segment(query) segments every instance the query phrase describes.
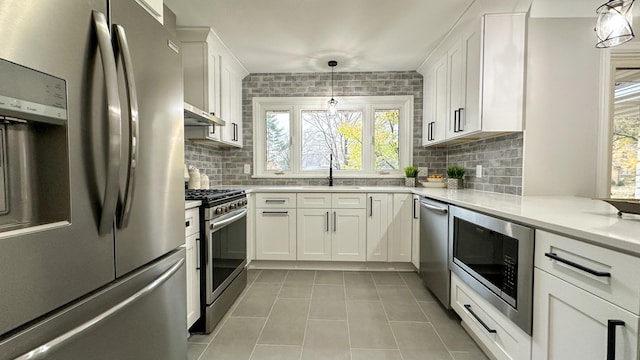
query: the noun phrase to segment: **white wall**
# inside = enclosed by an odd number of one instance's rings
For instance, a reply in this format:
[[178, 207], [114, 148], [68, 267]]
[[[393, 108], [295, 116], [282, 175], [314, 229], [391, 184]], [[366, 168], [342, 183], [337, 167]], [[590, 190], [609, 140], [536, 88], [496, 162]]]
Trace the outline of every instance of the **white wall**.
[[523, 166], [523, 195], [572, 195], [590, 197], [595, 197], [596, 179], [597, 136], [599, 119], [600, 53], [595, 47], [594, 18], [531, 18], [529, 24], [527, 66], [526, 107]]

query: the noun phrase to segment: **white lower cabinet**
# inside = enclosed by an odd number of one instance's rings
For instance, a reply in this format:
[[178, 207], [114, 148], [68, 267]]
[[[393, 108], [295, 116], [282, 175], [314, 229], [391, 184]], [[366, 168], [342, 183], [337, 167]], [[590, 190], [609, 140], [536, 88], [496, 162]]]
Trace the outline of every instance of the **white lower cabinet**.
[[568, 237], [536, 229], [536, 245], [534, 281], [533, 350], [533, 359], [540, 360], [579, 359], [584, 360], [598, 359], [639, 360], [638, 345], [639, 340], [640, 290], [637, 273], [640, 268], [640, 258], [618, 252]]
[[257, 208], [255, 221], [256, 255], [256, 260], [296, 260], [296, 208]]
[[[595, 360], [611, 359], [620, 360], [635, 360], [639, 359], [638, 348], [638, 335], [639, 317], [634, 314], [539, 269], [535, 269], [534, 281], [533, 360], [564, 360], [568, 359]], [[609, 341], [615, 349], [615, 357], [607, 351]]]
[[297, 216], [297, 260], [322, 260], [345, 261], [366, 261], [366, 220], [364, 204], [364, 194], [354, 194], [300, 193], [297, 198], [298, 211]]
[[412, 259], [412, 218], [413, 213], [412, 209], [413, 201], [412, 194], [400, 193], [394, 193], [393, 200], [390, 229], [389, 229], [388, 252], [388, 262], [410, 262]]
[[419, 270], [420, 266], [420, 202], [420, 197], [417, 195], [413, 195], [412, 202], [412, 248], [411, 261], [415, 268]]
[[187, 314], [187, 329], [191, 327], [200, 317], [200, 283], [199, 236], [199, 208], [192, 208], [185, 211], [185, 242], [186, 256], [185, 260], [186, 278], [186, 292]]
[[366, 261], [366, 222], [365, 209], [333, 209], [333, 230], [331, 243], [332, 247], [331, 260], [338, 261]]
[[366, 243], [367, 250], [366, 261], [380, 261], [384, 262], [388, 261], [388, 242], [389, 228], [391, 223], [391, 219], [389, 206], [393, 200], [393, 195], [384, 193], [371, 193], [367, 195], [367, 245]]
[[299, 209], [297, 212], [297, 260], [331, 260], [332, 252], [331, 240], [330, 219], [331, 210], [327, 209]]
[[[462, 319], [462, 324], [483, 349], [491, 354], [491, 358], [502, 360], [524, 360], [531, 359], [531, 337], [513, 323], [506, 317], [485, 300], [478, 295], [467, 285], [460, 280], [453, 272], [451, 278], [451, 305], [453, 309]], [[579, 358], [567, 356], [566, 360]]]

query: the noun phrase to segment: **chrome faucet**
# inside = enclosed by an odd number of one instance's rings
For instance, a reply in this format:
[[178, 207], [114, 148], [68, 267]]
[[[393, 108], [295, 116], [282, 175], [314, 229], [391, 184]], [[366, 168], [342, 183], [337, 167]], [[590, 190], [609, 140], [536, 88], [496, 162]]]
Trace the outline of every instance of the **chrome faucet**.
[[328, 186], [333, 186], [333, 182], [332, 165], [332, 161], [333, 157], [331, 153], [330, 155], [330, 159], [329, 172], [329, 182]]

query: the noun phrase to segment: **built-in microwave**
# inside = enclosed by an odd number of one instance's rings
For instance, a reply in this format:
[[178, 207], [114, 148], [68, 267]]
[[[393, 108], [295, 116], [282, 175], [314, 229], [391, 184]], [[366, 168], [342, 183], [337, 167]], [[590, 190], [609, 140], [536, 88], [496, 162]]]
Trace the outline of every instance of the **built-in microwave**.
[[533, 276], [534, 230], [528, 227], [459, 207], [450, 206], [449, 226], [450, 268], [460, 279], [470, 286], [480, 295], [527, 333], [531, 335], [532, 325], [532, 298]]

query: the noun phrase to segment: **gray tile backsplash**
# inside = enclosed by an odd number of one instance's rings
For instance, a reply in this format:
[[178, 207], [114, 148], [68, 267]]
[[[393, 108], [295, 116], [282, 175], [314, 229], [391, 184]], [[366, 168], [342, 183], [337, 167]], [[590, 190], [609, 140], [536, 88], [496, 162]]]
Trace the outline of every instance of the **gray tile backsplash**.
[[[465, 182], [465, 187], [485, 191], [521, 195], [522, 191], [523, 138], [523, 133], [516, 133], [448, 147], [447, 152], [447, 164], [461, 166], [466, 169]], [[476, 165], [482, 165], [482, 178], [477, 178], [476, 172]]]
[[[445, 173], [447, 165], [460, 165], [467, 168], [466, 187], [495, 192], [521, 194], [522, 190], [522, 134], [512, 134], [459, 145], [440, 148], [423, 148], [422, 143], [422, 75], [414, 71], [400, 71], [396, 72], [355, 72], [334, 74], [334, 94], [337, 100], [341, 96], [367, 96], [414, 95], [414, 114], [413, 161], [415, 166], [428, 167], [430, 173]], [[304, 179], [285, 178], [279, 179], [254, 179], [243, 173], [244, 164], [250, 164], [253, 168], [253, 145], [252, 100], [254, 96], [267, 97], [290, 96], [329, 96], [331, 92], [331, 73], [274, 73], [272, 74], [249, 74], [243, 81], [243, 149], [215, 148], [188, 141], [185, 142], [185, 160], [187, 164], [203, 169], [210, 179], [211, 186], [222, 185], [326, 185], [326, 178]], [[404, 184], [404, 179], [346, 179], [341, 178], [333, 180], [335, 185], [387, 186]], [[484, 166], [484, 178], [475, 178], [475, 167], [478, 163]]]

